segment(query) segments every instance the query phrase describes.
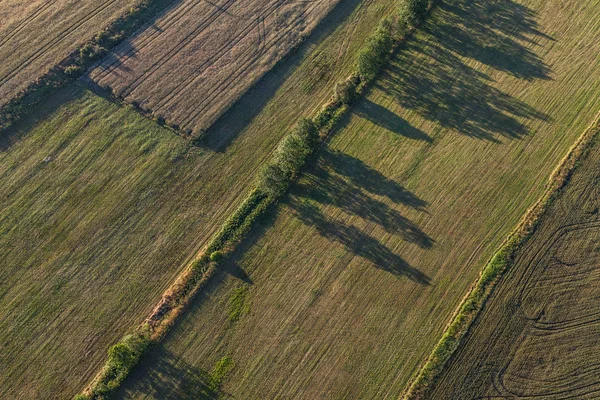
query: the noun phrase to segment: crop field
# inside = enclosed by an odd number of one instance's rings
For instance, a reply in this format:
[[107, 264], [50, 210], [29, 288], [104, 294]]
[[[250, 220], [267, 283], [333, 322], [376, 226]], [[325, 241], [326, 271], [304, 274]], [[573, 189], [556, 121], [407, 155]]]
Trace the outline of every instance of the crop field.
[[519, 399], [541, 398], [546, 399], [590, 399], [600, 397], [600, 367], [598, 363], [600, 326], [599, 322], [600, 276], [600, 213], [600, 146], [597, 141], [573, 175], [570, 182], [544, 217], [535, 233], [519, 252], [513, 265], [500, 282], [452, 360], [446, 367], [431, 397], [438, 399], [510, 398]]
[[527, 209], [541, 195], [551, 171], [600, 110], [600, 60], [590, 55], [599, 53], [600, 3], [551, 0], [502, 1], [482, 3], [469, 0], [450, 0], [440, 4], [423, 28], [404, 45], [364, 99], [360, 100], [283, 204], [258, 227], [221, 273], [217, 274], [165, 339], [128, 380], [116, 398], [200, 398], [212, 395], [211, 378], [226, 360], [230, 367], [219, 388], [223, 395], [253, 399], [276, 398], [397, 398], [438, 340], [448, 320], [486, 262]]
[[115, 94], [132, 103], [137, 103], [143, 109], [162, 117], [186, 131], [189, 135], [196, 136], [207, 129], [229, 106], [305, 37], [340, 0], [311, 1], [259, 0], [241, 2], [233, 0], [206, 1], [202, 0], [187, 0], [172, 9], [140, 34], [120, 47], [91, 73], [92, 78], [99, 86], [112, 88]]
[[314, 40], [308, 42], [229, 111], [227, 122], [216, 125], [201, 148], [194, 146], [131, 110], [103, 99], [79, 84], [55, 96], [28, 120], [3, 135], [0, 142], [0, 256], [0, 326], [0, 398], [67, 398], [81, 390], [102, 364], [107, 348], [148, 315], [165, 289], [181, 269], [237, 205], [260, 166], [298, 116], [309, 113], [330, 94], [337, 76], [348, 75], [356, 49], [394, 2], [364, 3], [345, 1], [346, 9], [332, 12]]
[[83, 1], [49, 0], [19, 1], [3, 0], [0, 3], [0, 81], [0, 107], [4, 104], [17, 92], [46, 72], [81, 44], [105, 27], [113, 20], [121, 15], [139, 0], [120, 1], [116, 0], [87, 0]]

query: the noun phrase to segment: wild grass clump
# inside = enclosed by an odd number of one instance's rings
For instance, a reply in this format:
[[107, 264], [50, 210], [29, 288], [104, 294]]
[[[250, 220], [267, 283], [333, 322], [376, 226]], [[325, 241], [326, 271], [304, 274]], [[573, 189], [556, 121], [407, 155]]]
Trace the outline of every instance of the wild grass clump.
[[147, 331], [141, 331], [125, 336], [121, 341], [110, 348], [108, 352], [108, 359], [104, 367], [92, 386], [88, 393], [81, 394], [75, 397], [76, 400], [85, 400], [103, 399], [117, 388], [129, 374], [131, 370], [139, 361], [141, 357], [146, 351], [150, 343], [149, 337]]

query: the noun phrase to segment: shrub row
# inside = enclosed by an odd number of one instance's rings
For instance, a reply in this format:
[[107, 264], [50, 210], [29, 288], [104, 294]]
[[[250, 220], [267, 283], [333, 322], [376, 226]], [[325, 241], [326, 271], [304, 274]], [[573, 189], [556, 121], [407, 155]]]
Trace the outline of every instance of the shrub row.
[[70, 54], [46, 73], [31, 83], [0, 108], [0, 133], [18, 121], [58, 89], [64, 87], [83, 75], [86, 70], [113, 48], [153, 18], [157, 14], [176, 0], [143, 0], [136, 6], [132, 7], [123, 15], [115, 20], [107, 27]]
[[[350, 77], [336, 85], [332, 98], [313, 119], [302, 118], [281, 141], [270, 160], [259, 172], [254, 187], [243, 202], [226, 221], [201, 254], [165, 293], [151, 315], [134, 335], [140, 345], [132, 349], [127, 342], [133, 340], [128, 336], [109, 350], [109, 361], [83, 394], [77, 396], [77, 400], [101, 399], [117, 387], [137, 363], [150, 344], [157, 342], [202, 285], [210, 278], [220, 262], [234, 251], [236, 245], [246, 237], [257, 219], [264, 215], [268, 209], [280, 199], [299, 175], [309, 159], [323, 141], [326, 135], [364, 90], [366, 84], [372, 80], [387, 61], [396, 42], [405, 37], [426, 14], [416, 12], [425, 3], [425, 11], [429, 5], [429, 0], [406, 0], [413, 19], [405, 19], [403, 8], [398, 11], [396, 18], [384, 20], [367, 40], [365, 45], [357, 55], [356, 70]], [[125, 362], [114, 362], [112, 354], [124, 354]], [[401, 20], [404, 31], [398, 30]]]
[[517, 253], [532, 235], [542, 216], [568, 182], [580, 159], [585, 155], [587, 151], [600, 135], [600, 113], [594, 122], [582, 135], [565, 156], [551, 176], [545, 193], [537, 203], [527, 211], [518, 225], [483, 269], [479, 278], [469, 293], [462, 302], [445, 332], [426, 362], [417, 375], [403, 397], [406, 400], [414, 400], [426, 398], [446, 364], [457, 349], [476, 317], [483, 308], [488, 297], [503, 273], [511, 267]]

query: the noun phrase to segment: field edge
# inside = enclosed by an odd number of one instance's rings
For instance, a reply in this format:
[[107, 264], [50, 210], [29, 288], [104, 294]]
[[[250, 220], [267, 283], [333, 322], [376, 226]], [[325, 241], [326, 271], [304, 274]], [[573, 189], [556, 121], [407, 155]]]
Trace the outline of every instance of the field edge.
[[514, 261], [514, 257], [532, 235], [542, 217], [562, 190], [568, 183], [573, 173], [579, 165], [579, 161], [583, 158], [594, 143], [600, 136], [600, 113], [598, 113], [592, 122], [572, 146], [550, 176], [544, 192], [534, 205], [527, 210], [515, 228], [507, 237], [482, 270], [478, 279], [467, 293], [453, 314], [442, 336], [423, 365], [409, 382], [401, 399], [406, 400], [419, 400], [424, 399], [433, 387], [445, 366], [455, 353], [499, 281]]

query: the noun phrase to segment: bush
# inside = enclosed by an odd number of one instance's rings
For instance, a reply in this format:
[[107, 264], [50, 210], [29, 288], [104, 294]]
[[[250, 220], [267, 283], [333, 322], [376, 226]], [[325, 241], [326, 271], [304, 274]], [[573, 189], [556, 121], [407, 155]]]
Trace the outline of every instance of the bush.
[[65, 68], [64, 73], [69, 76], [73, 76], [73, 77], [77, 76], [81, 74], [83, 70], [80, 66], [76, 65], [70, 65]]
[[222, 252], [220, 251], [215, 251], [211, 253], [210, 257], [210, 261], [213, 262], [218, 263], [223, 260], [224, 256]]
[[353, 79], [350, 78], [343, 81], [337, 83], [334, 89], [334, 98], [336, 102], [343, 104], [349, 105], [356, 101], [358, 94], [356, 90], [357, 89], [357, 85]]
[[425, 16], [427, 12], [429, 5], [429, 0], [403, 0], [399, 6], [398, 15], [400, 24], [405, 24], [409, 26], [407, 27], [413, 28], [421, 22]]
[[356, 69], [362, 81], [367, 82], [371, 81], [380, 71], [385, 65], [392, 49], [394, 42], [392, 32], [392, 27], [388, 19], [381, 22], [375, 31], [367, 40], [364, 46], [358, 51], [356, 62]]

